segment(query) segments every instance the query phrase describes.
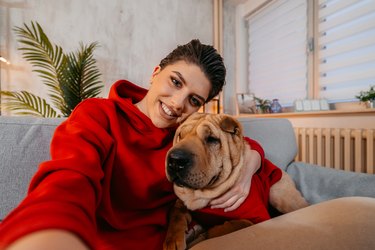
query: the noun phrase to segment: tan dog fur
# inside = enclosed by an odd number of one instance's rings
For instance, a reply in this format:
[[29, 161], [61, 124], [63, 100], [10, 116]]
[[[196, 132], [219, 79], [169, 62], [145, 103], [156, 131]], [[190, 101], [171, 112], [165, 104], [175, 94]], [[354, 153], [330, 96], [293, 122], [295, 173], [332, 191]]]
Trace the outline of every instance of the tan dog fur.
[[[240, 174], [246, 156], [250, 151], [250, 146], [244, 141], [241, 124], [231, 116], [219, 114], [195, 114], [190, 117], [177, 129], [174, 140], [174, 145], [167, 154], [166, 167], [167, 178], [174, 183], [174, 190], [179, 199], [171, 212], [169, 226], [166, 239], [164, 245], [164, 249], [186, 249], [185, 232], [192, 218], [188, 210], [195, 210], [206, 207], [211, 201], [224, 193], [233, 186]], [[295, 186], [291, 178], [284, 171], [281, 179], [270, 188], [270, 204], [282, 213], [290, 212], [308, 205]], [[251, 222], [233, 221], [217, 228], [209, 230], [205, 237], [210, 238], [234, 231], [252, 224]]]

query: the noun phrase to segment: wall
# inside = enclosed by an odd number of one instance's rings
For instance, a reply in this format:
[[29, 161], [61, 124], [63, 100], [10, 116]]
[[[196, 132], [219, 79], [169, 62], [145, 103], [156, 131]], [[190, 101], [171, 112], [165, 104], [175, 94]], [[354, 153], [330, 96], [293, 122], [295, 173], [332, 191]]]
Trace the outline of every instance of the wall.
[[79, 42], [86, 44], [96, 41], [100, 44], [95, 53], [99, 68], [102, 74], [102, 80], [105, 85], [102, 95], [106, 97], [112, 83], [119, 79], [127, 79], [148, 88], [149, 79], [154, 68], [166, 54], [170, 52], [178, 44], [184, 44], [194, 38], [198, 38], [204, 43], [213, 44], [212, 9], [212, 0], [157, 0], [111, 0], [107, 1], [99, 0], [62, 0], [58, 1], [44, 0], [0, 0], [0, 33], [1, 55], [7, 58], [11, 63], [10, 65], [1, 64], [1, 90], [30, 90], [35, 94], [46, 97], [46, 91], [36, 73], [32, 73], [30, 64], [22, 58], [14, 32], [13, 27], [36, 21], [40, 24], [52, 42], [62, 47], [66, 52], [73, 51], [79, 48]]

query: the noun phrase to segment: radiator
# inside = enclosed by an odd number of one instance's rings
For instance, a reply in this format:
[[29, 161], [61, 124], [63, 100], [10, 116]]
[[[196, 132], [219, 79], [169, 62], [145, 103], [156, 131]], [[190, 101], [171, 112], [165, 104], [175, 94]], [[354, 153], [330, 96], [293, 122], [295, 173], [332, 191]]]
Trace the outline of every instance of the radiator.
[[352, 129], [320, 128], [294, 128], [296, 136], [298, 148], [298, 153], [295, 160], [327, 167], [349, 171], [374, 174], [375, 170], [374, 153], [375, 155], [374, 144], [375, 129]]

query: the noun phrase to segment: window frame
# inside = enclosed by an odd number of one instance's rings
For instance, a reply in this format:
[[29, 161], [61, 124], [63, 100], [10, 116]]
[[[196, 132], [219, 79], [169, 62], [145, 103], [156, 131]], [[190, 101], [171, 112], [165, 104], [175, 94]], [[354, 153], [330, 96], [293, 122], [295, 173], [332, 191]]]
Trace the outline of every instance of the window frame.
[[[236, 75], [235, 88], [237, 93], [249, 93], [248, 74], [248, 58], [247, 54], [248, 48], [248, 40], [247, 19], [253, 14], [275, 1], [276, 0], [261, 0], [256, 2], [252, 1], [248, 1], [236, 7]], [[319, 72], [319, 50], [315, 46], [318, 46], [319, 32], [319, 1], [311, 0], [307, 0], [308, 10], [307, 16], [308, 20], [308, 40], [311, 46], [315, 47], [313, 50], [309, 50], [307, 57], [308, 64], [307, 81], [307, 99], [320, 99]], [[340, 103], [333, 100], [329, 100], [329, 103], [334, 104], [336, 109], [338, 108], [345, 107], [345, 109], [350, 108], [351, 105], [358, 105], [358, 102], [353, 101], [348, 103], [350, 105], [341, 105]]]

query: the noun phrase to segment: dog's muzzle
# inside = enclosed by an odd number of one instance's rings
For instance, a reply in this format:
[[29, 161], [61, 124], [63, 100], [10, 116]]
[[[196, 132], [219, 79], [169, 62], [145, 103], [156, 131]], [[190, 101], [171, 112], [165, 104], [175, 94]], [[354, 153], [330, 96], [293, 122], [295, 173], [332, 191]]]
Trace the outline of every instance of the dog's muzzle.
[[188, 175], [190, 170], [194, 164], [194, 157], [192, 153], [186, 150], [177, 148], [173, 149], [168, 153], [167, 158], [167, 173], [171, 181], [175, 183], [177, 185], [181, 186], [190, 187], [189, 186], [184, 180], [187, 175]]

